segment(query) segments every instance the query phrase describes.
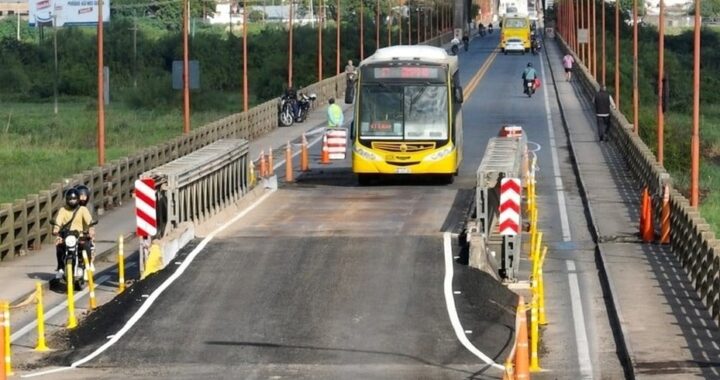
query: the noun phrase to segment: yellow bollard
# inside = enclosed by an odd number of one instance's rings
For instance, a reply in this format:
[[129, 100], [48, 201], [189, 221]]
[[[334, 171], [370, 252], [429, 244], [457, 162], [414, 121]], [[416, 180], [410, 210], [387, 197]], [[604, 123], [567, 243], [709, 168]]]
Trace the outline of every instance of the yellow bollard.
[[[531, 322], [530, 361], [529, 372], [538, 372], [542, 369], [539, 366], [538, 352], [539, 334], [538, 318], [537, 295], [536, 287], [532, 287], [534, 288], [532, 297], [531, 306]], [[537, 281], [533, 278], [533, 282]]]
[[254, 162], [251, 160], [249, 160], [249, 185], [250, 187], [254, 187], [256, 183], [256, 179], [255, 166]]
[[531, 234], [530, 244], [529, 257], [532, 258], [534, 253], [533, 249], [534, 250], [537, 238], [537, 210], [535, 210], [531, 213], [530, 220], [531, 226], [530, 236]]
[[13, 376], [11, 357], [12, 357], [11, 350], [11, 324], [9, 306], [9, 302], [3, 302], [3, 316], [4, 324], [3, 322], [4, 350], [4, 368], [6, 376]]
[[123, 253], [124, 245], [124, 239], [122, 235], [120, 235], [118, 243], [118, 271], [119, 275], [118, 284], [118, 293], [122, 293], [125, 289], [125, 278], [124, 251]]
[[43, 294], [42, 285], [40, 282], [36, 282], [36, 300], [37, 304], [36, 308], [37, 318], [37, 329], [38, 337], [36, 346], [34, 351], [43, 352], [50, 350], [46, 345], [44, 323], [45, 325], [44, 315]]
[[94, 287], [94, 277], [93, 279], [94, 273], [90, 269], [89, 261], [87, 255], [87, 253], [83, 250], [83, 261], [86, 269], [85, 270], [87, 274], [88, 279], [89, 293], [89, 306], [90, 310], [94, 310], [97, 307], [96, 302]]
[[[4, 313], [0, 313], [0, 329], [4, 330], [0, 332], [0, 357], [4, 362], [5, 354], [5, 333], [4, 335], [5, 320]], [[0, 368], [0, 380], [6, 380], [7, 378], [6, 368], [3, 364]], [[0, 304], [4, 304], [4, 302], [0, 303]]]
[[538, 310], [539, 316], [538, 321], [540, 325], [545, 325], [548, 323], [546, 319], [545, 310], [544, 288], [543, 269], [542, 269], [547, 252], [548, 248], [549, 247], [545, 246], [539, 261], [537, 271], [538, 293]]
[[66, 272], [67, 292], [68, 314], [68, 319], [67, 328], [71, 329], [77, 327], [77, 320], [75, 315], [74, 296], [74, 281], [73, 277], [74, 275], [72, 265], [69, 261], [66, 265]]

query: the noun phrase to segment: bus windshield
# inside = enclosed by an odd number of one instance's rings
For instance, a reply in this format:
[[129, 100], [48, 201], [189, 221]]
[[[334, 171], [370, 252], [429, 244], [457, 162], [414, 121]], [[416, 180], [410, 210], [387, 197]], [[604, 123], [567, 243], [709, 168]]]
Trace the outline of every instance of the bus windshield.
[[360, 107], [360, 123], [359, 138], [364, 139], [425, 140], [448, 140], [448, 97], [446, 85], [439, 84], [419, 83], [398, 84], [368, 83], [362, 86], [359, 97]]

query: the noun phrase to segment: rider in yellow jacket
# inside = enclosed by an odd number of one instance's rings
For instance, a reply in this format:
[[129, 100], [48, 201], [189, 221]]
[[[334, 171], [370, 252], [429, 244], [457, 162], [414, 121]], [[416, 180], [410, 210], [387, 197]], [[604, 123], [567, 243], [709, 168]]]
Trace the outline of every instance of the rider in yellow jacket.
[[[63, 273], [65, 247], [64, 240], [65, 235], [69, 232], [77, 232], [81, 234], [87, 232], [91, 238], [94, 237], [94, 229], [92, 226], [93, 222], [91, 214], [87, 207], [79, 205], [79, 194], [77, 190], [73, 188], [66, 191], [65, 196], [65, 206], [59, 210], [54, 220], [53, 233], [56, 237], [57, 278], [62, 277]], [[85, 250], [89, 253], [89, 249], [84, 244], [78, 243], [79, 252]]]

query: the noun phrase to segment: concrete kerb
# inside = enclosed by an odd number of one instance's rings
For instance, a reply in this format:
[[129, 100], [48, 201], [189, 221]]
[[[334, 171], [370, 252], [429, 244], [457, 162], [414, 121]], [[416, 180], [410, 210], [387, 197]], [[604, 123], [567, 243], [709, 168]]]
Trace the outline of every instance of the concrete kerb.
[[[606, 259], [599, 240], [600, 233], [593, 210], [590, 204], [584, 179], [580, 170], [575, 151], [574, 144], [565, 115], [561, 97], [560, 97], [556, 82], [555, 75], [552, 69], [553, 64], [546, 53], [545, 57], [551, 69], [549, 71], [553, 79], [554, 86], [562, 123], [568, 143], [571, 163], [578, 182], [579, 191], [585, 211], [584, 212], [586, 219], [591, 228], [590, 232], [592, 236], [595, 246], [596, 258], [599, 259], [601, 271], [600, 272], [601, 282], [612, 303], [609, 314], [611, 323], [615, 325], [614, 331], [619, 331], [618, 343], [619, 353], [626, 377], [631, 378], [635, 378], [634, 369], [636, 361], [630, 343], [628, 330], [625, 324], [619, 302], [616, 296], [618, 292], [610, 275], [606, 267]], [[556, 36], [557, 41], [562, 41], [558, 36]]]

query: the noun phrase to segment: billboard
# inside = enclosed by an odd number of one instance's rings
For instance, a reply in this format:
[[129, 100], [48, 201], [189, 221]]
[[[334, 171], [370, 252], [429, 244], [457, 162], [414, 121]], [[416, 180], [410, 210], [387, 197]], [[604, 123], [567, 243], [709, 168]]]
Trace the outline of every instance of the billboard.
[[[99, 1], [95, 0], [29, 0], [29, 26], [34, 27], [43, 24], [52, 25], [54, 16], [56, 19], [56, 26], [71, 25], [96, 25], [98, 18], [97, 10]], [[110, 21], [110, 0], [102, 0], [104, 22]]]

